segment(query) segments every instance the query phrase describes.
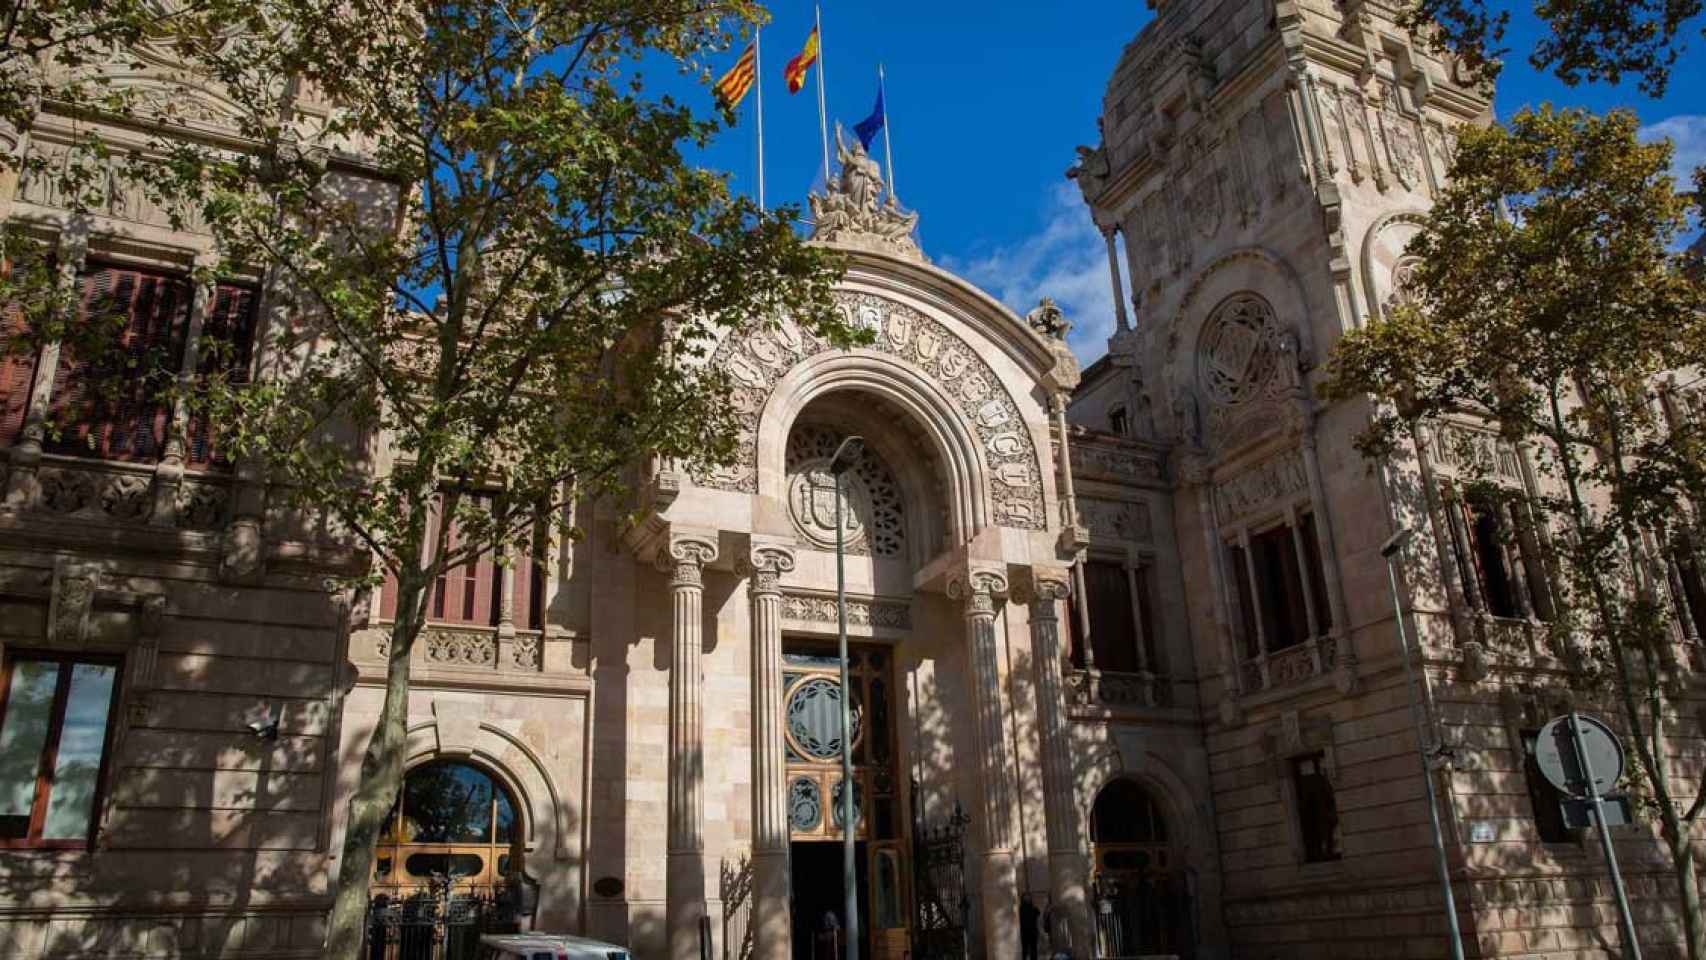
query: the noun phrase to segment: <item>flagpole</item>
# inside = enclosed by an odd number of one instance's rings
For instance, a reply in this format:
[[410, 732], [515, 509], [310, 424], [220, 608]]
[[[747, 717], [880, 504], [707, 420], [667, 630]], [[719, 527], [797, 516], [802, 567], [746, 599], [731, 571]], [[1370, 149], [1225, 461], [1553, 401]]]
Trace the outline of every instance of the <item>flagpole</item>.
[[883, 65], [879, 63], [878, 71], [879, 75], [879, 96], [883, 105], [883, 133], [885, 152], [885, 164], [888, 174], [888, 187], [890, 199], [898, 205], [898, 197], [895, 186], [895, 176], [892, 155], [890, 136], [891, 121], [886, 100], [886, 88]]
[[766, 210], [765, 195], [764, 138], [763, 131], [764, 127], [761, 38], [762, 29], [755, 29], [754, 47], [755, 62], [757, 141], [757, 198], [761, 211]]
[[826, 189], [830, 179], [830, 172], [825, 99], [825, 91], [823, 43], [823, 33], [821, 23], [821, 4], [814, 4], [815, 24], [818, 42], [817, 71], [818, 100], [820, 119], [820, 135], [822, 143], [822, 163]]

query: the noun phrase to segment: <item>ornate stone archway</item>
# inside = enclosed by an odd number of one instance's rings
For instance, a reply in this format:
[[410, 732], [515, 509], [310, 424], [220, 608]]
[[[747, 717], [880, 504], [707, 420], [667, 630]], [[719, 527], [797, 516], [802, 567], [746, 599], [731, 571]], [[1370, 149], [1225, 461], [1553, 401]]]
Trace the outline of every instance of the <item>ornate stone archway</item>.
[[[1020, 407], [985, 359], [959, 335], [911, 306], [871, 293], [843, 291], [835, 297], [847, 323], [869, 331], [876, 337], [871, 346], [842, 356], [861, 356], [901, 370], [930, 384], [932, 391], [976, 439], [979, 472], [988, 479], [991, 524], [1022, 529], [1047, 529], [1041, 484], [1042, 466]], [[781, 384], [801, 363], [835, 351], [828, 343], [799, 328], [791, 319], [726, 341], [713, 355], [712, 364], [729, 372], [736, 382], [735, 401], [744, 421], [736, 464], [696, 478], [700, 486], [747, 493], [760, 493], [759, 422]]]

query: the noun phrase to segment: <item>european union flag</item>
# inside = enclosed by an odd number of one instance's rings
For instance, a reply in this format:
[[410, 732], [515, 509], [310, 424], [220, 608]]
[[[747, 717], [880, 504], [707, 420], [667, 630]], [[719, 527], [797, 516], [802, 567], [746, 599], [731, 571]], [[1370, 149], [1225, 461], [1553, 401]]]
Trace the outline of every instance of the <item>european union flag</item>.
[[885, 126], [885, 116], [883, 90], [880, 84], [873, 112], [865, 119], [854, 126], [854, 130], [864, 148], [869, 151], [872, 142], [877, 134]]

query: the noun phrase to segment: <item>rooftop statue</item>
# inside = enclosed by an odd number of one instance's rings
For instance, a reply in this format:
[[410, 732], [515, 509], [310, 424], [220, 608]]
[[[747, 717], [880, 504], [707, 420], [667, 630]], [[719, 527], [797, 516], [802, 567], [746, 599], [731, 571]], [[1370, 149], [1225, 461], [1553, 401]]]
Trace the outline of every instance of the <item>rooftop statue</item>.
[[848, 142], [839, 123], [836, 128], [837, 159], [840, 165], [839, 175], [827, 184], [823, 195], [813, 194], [807, 197], [815, 224], [812, 239], [838, 243], [920, 260], [925, 258], [913, 235], [918, 221], [918, 213], [901, 211], [892, 193], [885, 194], [881, 168], [856, 138]]

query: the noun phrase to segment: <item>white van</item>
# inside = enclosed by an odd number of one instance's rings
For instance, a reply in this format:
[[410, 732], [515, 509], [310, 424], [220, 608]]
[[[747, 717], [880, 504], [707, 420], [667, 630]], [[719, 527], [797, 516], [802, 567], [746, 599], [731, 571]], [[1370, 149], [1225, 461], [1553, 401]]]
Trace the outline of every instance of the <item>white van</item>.
[[531, 933], [519, 934], [485, 935], [481, 937], [480, 960], [630, 960], [627, 950], [617, 945], [576, 936]]

